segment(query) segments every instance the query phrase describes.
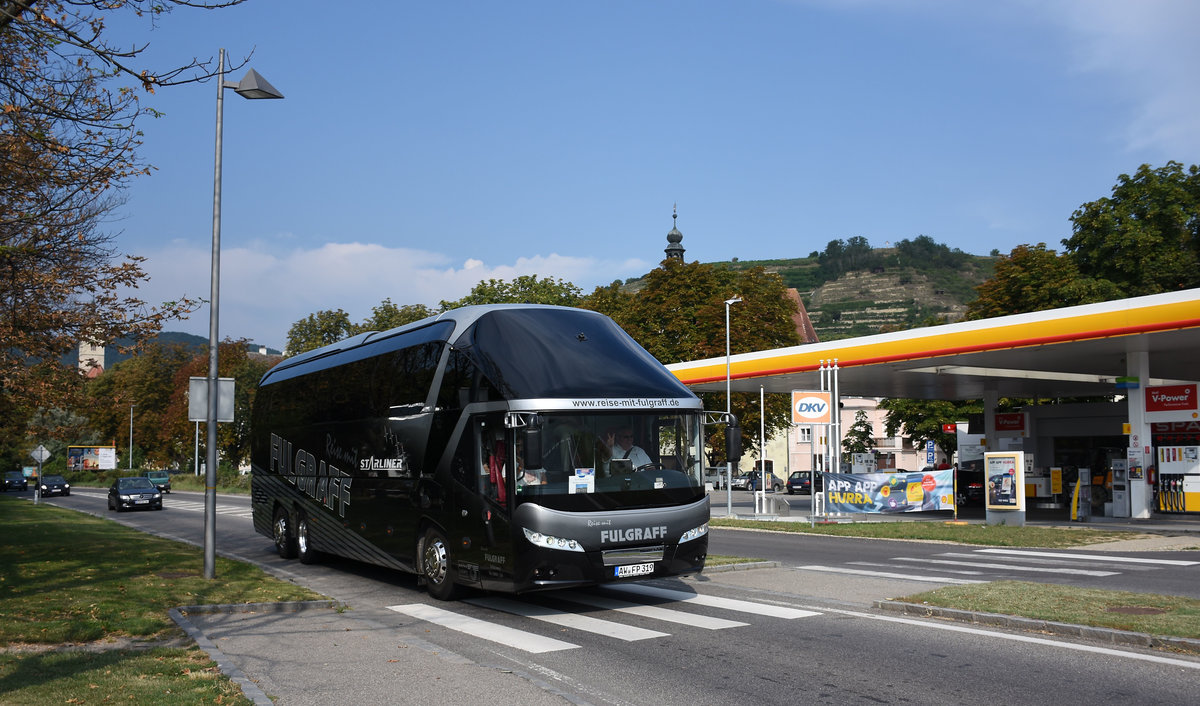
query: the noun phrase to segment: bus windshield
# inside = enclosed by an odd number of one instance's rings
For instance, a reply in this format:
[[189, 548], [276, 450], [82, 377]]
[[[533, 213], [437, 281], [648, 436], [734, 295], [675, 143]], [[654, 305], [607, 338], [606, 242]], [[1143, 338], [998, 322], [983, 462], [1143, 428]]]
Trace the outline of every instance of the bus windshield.
[[662, 412], [628, 415], [543, 413], [541, 417], [542, 455], [540, 461], [524, 458], [520, 434], [517, 438], [516, 496], [519, 502], [534, 501], [543, 506], [564, 510], [589, 510], [676, 505], [703, 497], [703, 439], [700, 414], [694, 413]]

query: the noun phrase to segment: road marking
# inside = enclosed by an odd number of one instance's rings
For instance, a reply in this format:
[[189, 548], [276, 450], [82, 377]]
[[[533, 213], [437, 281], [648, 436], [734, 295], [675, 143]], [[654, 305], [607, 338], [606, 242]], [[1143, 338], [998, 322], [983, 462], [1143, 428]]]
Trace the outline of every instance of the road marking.
[[673, 610], [656, 606], [641, 605], [602, 596], [598, 596], [574, 591], [561, 591], [554, 594], [554, 597], [577, 603], [663, 621], [688, 625], [711, 630], [723, 629], [749, 625], [747, 623]]
[[983, 553], [1005, 554], [1022, 556], [1064, 558], [1068, 559], [1134, 563], [1156, 564], [1174, 566], [1191, 566], [1200, 564], [1200, 561], [1160, 559], [1141, 557], [1125, 557], [1106, 555], [1038, 552], [993, 548], [976, 550]]
[[[975, 576], [982, 576], [985, 572], [981, 571], [967, 570], [939, 569], [942, 573], [946, 573]], [[886, 568], [895, 568], [889, 564], [872, 562], [857, 561], [847, 563], [855, 566], [868, 566]]]
[[[998, 560], [1019, 562], [1024, 566], [1036, 565], [1102, 568], [1106, 569], [1113, 568], [1111, 564], [1106, 564], [1102, 562], [1091, 562], [1082, 557], [1075, 561], [1069, 561], [1059, 558], [1046, 558], [1038, 556], [982, 556], [977, 552], [964, 553], [960, 552], [947, 552], [936, 555], [940, 557], [950, 557], [963, 559], [976, 560], [983, 558], [994, 558]], [[1140, 565], [1126, 565], [1118, 568], [1123, 572], [1146, 572], [1159, 570], [1163, 567]]]
[[789, 619], [809, 617], [821, 614], [816, 612], [720, 597], [697, 594], [637, 584], [608, 584], [601, 586], [604, 590], [621, 592], [719, 608], [732, 611]]
[[898, 561], [941, 565], [966, 566], [980, 568], [1000, 569], [1008, 571], [1014, 571], [1073, 575], [1101, 577], [1117, 575], [1121, 572], [1109, 571], [1098, 571], [1074, 568], [1036, 567], [1008, 564], [944, 560], [914, 557], [895, 557], [892, 561]]
[[980, 635], [1005, 640], [1041, 645], [1056, 648], [1151, 662], [1175, 666], [1200, 671], [1200, 661], [1190, 661], [1146, 653], [1130, 652], [1078, 643], [1062, 642], [1019, 634], [998, 632], [972, 627], [933, 621], [864, 613], [845, 609], [825, 608], [826, 612], [888, 622], [897, 623], [932, 629]]
[[670, 634], [566, 612], [544, 606], [498, 597], [467, 598], [463, 602], [524, 617], [535, 619], [557, 625], [627, 641], [636, 641], [668, 636]]
[[386, 606], [390, 610], [479, 638], [531, 653], [544, 653], [578, 648], [578, 645], [481, 620], [424, 604], [407, 604]]
[[954, 584], [970, 584], [987, 583], [987, 581], [946, 577], [918, 576], [897, 573], [860, 570], [838, 567], [810, 565], [795, 567], [796, 570], [803, 570], [850, 574], [882, 578], [899, 579], [912, 581]]

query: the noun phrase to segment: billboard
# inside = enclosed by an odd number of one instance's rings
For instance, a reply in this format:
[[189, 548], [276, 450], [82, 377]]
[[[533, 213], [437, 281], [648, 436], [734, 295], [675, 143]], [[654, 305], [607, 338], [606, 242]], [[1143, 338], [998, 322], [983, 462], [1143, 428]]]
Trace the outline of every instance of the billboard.
[[67, 446], [67, 470], [76, 471], [112, 470], [116, 468], [117, 464], [116, 450], [115, 446]]
[[844, 473], [821, 473], [824, 492], [825, 513], [898, 513], [946, 510], [954, 508], [953, 469], [929, 472], [852, 474]]
[[1025, 510], [1024, 475], [1024, 452], [1013, 452], [985, 453], [985, 474], [986, 506], [988, 510]]

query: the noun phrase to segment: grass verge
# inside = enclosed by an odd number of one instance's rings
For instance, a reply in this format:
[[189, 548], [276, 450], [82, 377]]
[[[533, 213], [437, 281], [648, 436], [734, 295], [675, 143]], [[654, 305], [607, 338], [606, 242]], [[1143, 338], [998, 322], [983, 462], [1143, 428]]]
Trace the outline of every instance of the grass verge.
[[1079, 528], [1066, 529], [1042, 527], [976, 524], [952, 525], [941, 522], [865, 522], [809, 525], [805, 523], [714, 518], [708, 523], [713, 527], [741, 528], [834, 536], [939, 541], [977, 545], [1009, 547], [1066, 548], [1136, 537], [1128, 531], [1114, 531]]
[[1042, 620], [1116, 629], [1157, 635], [1200, 639], [1200, 600], [1185, 597], [1117, 591], [1094, 590], [1068, 586], [1011, 581], [998, 581], [984, 584], [945, 587], [895, 600], [962, 610], [1013, 615]]
[[252, 565], [216, 557], [215, 580], [203, 579], [203, 551], [199, 548], [151, 536], [107, 520], [44, 504], [2, 498], [0, 508], [0, 646], [0, 700], [9, 703], [100, 703], [110, 700], [138, 704], [249, 703], [200, 648], [158, 647], [184, 641], [184, 634], [166, 615], [169, 608], [186, 605], [312, 600], [323, 596], [270, 576]]

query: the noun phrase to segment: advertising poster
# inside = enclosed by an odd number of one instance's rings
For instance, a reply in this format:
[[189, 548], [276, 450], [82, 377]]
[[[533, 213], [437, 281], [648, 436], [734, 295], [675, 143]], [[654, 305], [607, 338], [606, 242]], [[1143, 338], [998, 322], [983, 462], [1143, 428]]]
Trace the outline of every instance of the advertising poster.
[[873, 473], [867, 474], [823, 473], [825, 512], [830, 513], [893, 513], [948, 510], [954, 507], [954, 473], [952, 469], [947, 470], [907, 473]]
[[67, 446], [67, 470], [72, 471], [82, 471], [111, 470], [116, 468], [116, 448], [109, 446], [105, 447], [87, 446]]
[[1024, 452], [1008, 452], [986, 453], [984, 458], [985, 470], [986, 503], [989, 510], [1024, 510]]

